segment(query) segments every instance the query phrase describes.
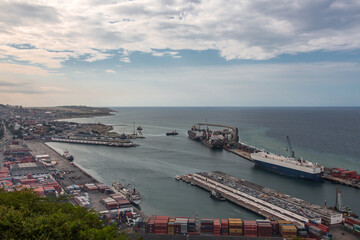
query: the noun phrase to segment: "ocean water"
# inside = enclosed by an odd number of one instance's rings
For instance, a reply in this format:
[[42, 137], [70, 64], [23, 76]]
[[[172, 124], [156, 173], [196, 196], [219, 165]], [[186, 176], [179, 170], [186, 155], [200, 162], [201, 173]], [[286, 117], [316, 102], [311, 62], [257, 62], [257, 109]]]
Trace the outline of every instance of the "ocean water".
[[[210, 149], [187, 138], [187, 130], [196, 122], [205, 122], [235, 126], [239, 128], [240, 141], [276, 153], [287, 154], [286, 136], [290, 136], [291, 142], [297, 156], [330, 167], [339, 167], [360, 171], [360, 108], [269, 108], [205, 107], [183, 108], [179, 107], [139, 108], [112, 108], [118, 112], [111, 116], [68, 120], [81, 123], [97, 122], [112, 125], [115, 131], [121, 133], [132, 133], [134, 124], [143, 127], [143, 133], [146, 138], [133, 140], [141, 146], [134, 148], [118, 148], [58, 143], [49, 143], [52, 147], [61, 151], [68, 149], [75, 157], [75, 162], [99, 180], [109, 185], [116, 179], [124, 179], [129, 182], [133, 182], [142, 195], [141, 209], [148, 215], [193, 216], [198, 213], [200, 217], [240, 217], [246, 219], [256, 219], [261, 217], [229, 202], [219, 202], [210, 198], [208, 192], [185, 183], [174, 181], [174, 175], [218, 170], [308, 201], [323, 206], [325, 199], [328, 206], [334, 205], [336, 197], [336, 186], [342, 191], [342, 203], [352, 208], [354, 212], [360, 214], [360, 190], [329, 183], [320, 183], [283, 176], [254, 167], [253, 163], [226, 151]], [[165, 133], [175, 129], [179, 132], [179, 136], [166, 136]]]

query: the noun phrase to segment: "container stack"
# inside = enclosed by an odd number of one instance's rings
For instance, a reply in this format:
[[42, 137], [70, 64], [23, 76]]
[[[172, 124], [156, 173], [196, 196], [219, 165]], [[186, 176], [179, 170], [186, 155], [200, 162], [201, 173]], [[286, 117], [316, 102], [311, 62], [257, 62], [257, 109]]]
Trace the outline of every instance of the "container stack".
[[119, 204], [112, 198], [109, 197], [107, 198], [102, 199], [102, 201], [108, 210], [117, 209], [119, 208]]
[[176, 225], [179, 226], [180, 224], [180, 233], [178, 233], [178, 227], [176, 233], [174, 234], [186, 234], [188, 230], [187, 228], [188, 222], [188, 218], [186, 217], [177, 217], [175, 220], [175, 227]]
[[307, 236], [308, 232], [307, 232], [305, 227], [300, 226], [296, 226], [297, 230], [297, 234], [300, 238], [301, 237], [305, 238]]
[[167, 227], [169, 219], [169, 217], [167, 216], [156, 216], [155, 221], [155, 226], [154, 233], [157, 234], [167, 234]]
[[46, 186], [47, 187], [43, 187], [45, 195], [48, 196], [56, 196], [56, 192], [54, 187], [50, 187]]
[[87, 191], [97, 191], [100, 189], [93, 183], [89, 183], [84, 185], [84, 190]]
[[243, 233], [242, 220], [239, 218], [229, 218], [228, 222], [229, 224], [229, 234], [235, 236], [239, 236], [243, 235]]
[[107, 190], [110, 189], [108, 186], [103, 183], [98, 183], [94, 184], [96, 185], [101, 193], [103, 193]]
[[258, 230], [258, 236], [261, 237], [272, 237], [272, 230], [273, 232], [272, 226], [270, 222], [270, 220], [257, 220]]
[[152, 216], [148, 219], [147, 220], [145, 227], [145, 233], [153, 234], [155, 230], [155, 222], [156, 216]]
[[[244, 220], [244, 236], [247, 237], [257, 237], [257, 225], [256, 221], [250, 220]], [[230, 227], [230, 235], [231, 233], [231, 225]]]
[[220, 236], [221, 232], [221, 230], [220, 219], [214, 219], [213, 224], [213, 234], [216, 236]]
[[202, 218], [201, 221], [201, 233], [212, 233], [213, 231], [213, 219], [206, 218]]
[[360, 237], [360, 225], [354, 224], [353, 227], [353, 232], [355, 235]]
[[270, 222], [272, 226], [272, 235], [274, 236], [278, 236], [279, 234], [279, 225], [278, 221], [272, 221]]
[[227, 219], [221, 219], [221, 234], [224, 235], [229, 235], [229, 224]]
[[116, 201], [119, 205], [120, 210], [121, 209], [126, 208], [131, 208], [132, 206], [130, 202], [120, 194], [111, 194], [110, 197]]
[[355, 235], [360, 236], [360, 221], [359, 219], [351, 218], [353, 217], [350, 217], [346, 218], [346, 219], [344, 223], [345, 228], [354, 233]]
[[297, 237], [297, 231], [296, 227], [292, 224], [281, 224], [280, 227], [280, 232], [282, 236], [282, 237], [286, 238], [290, 238]]
[[169, 218], [168, 225], [168, 234], [173, 235], [174, 235], [174, 228], [175, 222], [175, 218]]
[[148, 218], [143, 218], [141, 217], [137, 219], [135, 223], [134, 230], [135, 232], [144, 234], [145, 232], [145, 230], [146, 222]]
[[195, 233], [197, 232], [195, 220], [194, 218], [189, 218], [188, 221], [188, 233]]

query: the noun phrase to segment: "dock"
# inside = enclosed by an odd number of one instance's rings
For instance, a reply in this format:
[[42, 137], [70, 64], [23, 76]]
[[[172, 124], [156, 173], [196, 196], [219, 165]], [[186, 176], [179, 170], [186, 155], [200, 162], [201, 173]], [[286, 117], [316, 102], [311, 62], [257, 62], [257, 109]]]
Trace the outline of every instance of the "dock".
[[253, 162], [253, 160], [250, 155], [251, 153], [243, 151], [244, 150], [238, 149], [224, 148], [224, 150], [225, 150], [239, 156], [248, 160], [252, 162]]
[[351, 187], [358, 189], [360, 189], [360, 183], [354, 183], [348, 180], [334, 177], [330, 176], [331, 175], [324, 174], [324, 176], [322, 178], [325, 180], [333, 183], [345, 185]]
[[98, 140], [80, 139], [60, 138], [53, 137], [51, 140], [53, 142], [73, 143], [78, 144], [97, 145], [105, 146], [120, 147], [134, 147], [139, 146], [139, 145], [127, 140], [116, 140], [112, 141]]
[[331, 225], [341, 223], [342, 219], [342, 214], [330, 209], [325, 209], [320, 206], [306, 202], [305, 201], [276, 191], [247, 181], [221, 172], [216, 171], [214, 172], [202, 172], [193, 174], [189, 174], [181, 178], [184, 180], [190, 181], [192, 185], [195, 185], [208, 191], [215, 189], [220, 192], [223, 197], [236, 204], [260, 215], [266, 218], [272, 218], [280, 220], [286, 220], [298, 223], [300, 225], [311, 220], [320, 223], [322, 222]]

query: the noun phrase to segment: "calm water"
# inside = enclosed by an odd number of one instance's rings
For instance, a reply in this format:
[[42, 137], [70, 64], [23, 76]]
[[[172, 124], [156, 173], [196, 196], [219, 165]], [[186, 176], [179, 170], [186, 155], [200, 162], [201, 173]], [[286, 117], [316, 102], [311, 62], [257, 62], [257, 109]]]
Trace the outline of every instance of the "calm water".
[[[195, 122], [204, 122], [206, 118], [209, 122], [239, 127], [241, 141], [273, 152], [286, 154], [286, 136], [289, 135], [297, 156], [331, 167], [335, 166], [360, 171], [360, 108], [212, 108], [113, 108], [119, 112], [112, 116], [83, 119], [71, 119], [75, 122], [98, 122], [113, 125], [115, 131], [129, 133], [133, 131], [133, 121], [142, 126], [146, 139], [134, 140], [142, 146], [135, 148], [116, 148], [97, 146], [74, 145], [59, 143], [50, 143], [51, 146], [61, 151], [67, 148], [75, 157], [75, 162], [101, 181], [110, 185], [116, 177], [133, 181], [143, 196], [141, 207], [147, 215], [194, 216], [197, 212], [200, 217], [241, 217], [249, 220], [260, 217], [228, 202], [219, 202], [209, 198], [209, 193], [193, 186], [173, 180], [175, 175], [205, 171], [218, 170], [280, 191], [306, 200], [313, 203], [322, 205], [326, 199], [329, 206], [335, 204], [336, 185], [342, 190], [343, 204], [351, 207], [356, 213], [360, 213], [360, 191], [344, 186], [289, 178], [259, 169], [246, 160], [225, 151], [213, 151], [187, 138], [187, 131]], [[166, 132], [175, 129], [180, 132], [179, 136], [165, 136]]]

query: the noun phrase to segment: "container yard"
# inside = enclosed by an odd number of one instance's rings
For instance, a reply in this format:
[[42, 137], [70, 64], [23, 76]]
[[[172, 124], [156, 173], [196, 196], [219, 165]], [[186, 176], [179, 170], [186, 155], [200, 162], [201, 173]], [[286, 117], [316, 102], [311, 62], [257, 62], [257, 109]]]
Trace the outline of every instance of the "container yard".
[[[0, 187], [7, 191], [19, 191], [23, 189], [32, 189], [39, 195], [45, 197], [51, 196], [55, 197], [66, 194], [70, 197], [70, 201], [74, 204], [94, 210], [100, 213], [101, 217], [107, 221], [120, 223], [127, 223], [140, 216], [144, 216], [144, 214], [134, 207], [125, 196], [105, 184], [100, 182], [58, 153], [43, 143], [33, 141], [24, 143], [20, 141], [14, 141], [6, 147], [2, 157], [4, 161], [4, 166], [0, 170]], [[55, 162], [56, 164], [50, 166], [46, 165], [46, 161]]]
[[185, 177], [193, 184], [209, 191], [216, 189], [224, 197], [228, 200], [234, 203], [250, 210], [264, 217], [268, 217], [280, 220], [285, 220], [298, 223], [296, 224], [304, 226], [304, 222], [309, 222], [310, 220], [317, 223], [323, 223], [329, 225], [338, 224], [342, 222], [342, 214], [330, 209], [325, 209], [319, 206], [270, 189], [226, 174], [221, 172], [215, 171], [217, 172], [203, 172], [192, 175], [190, 174]]
[[[136, 219], [134, 230], [137, 236], [141, 236], [145, 239], [249, 239], [253, 238], [260, 239], [279, 239], [299, 237], [303, 238], [324, 239], [332, 239], [332, 234], [327, 226], [313, 222], [313, 224], [307, 222], [304, 227], [294, 224], [290, 221], [278, 220], [243, 220], [240, 218], [218, 219], [214, 218], [201, 218], [177, 217], [161, 216], [153, 215], [150, 217]], [[354, 220], [349, 220], [349, 224], [356, 225]]]

